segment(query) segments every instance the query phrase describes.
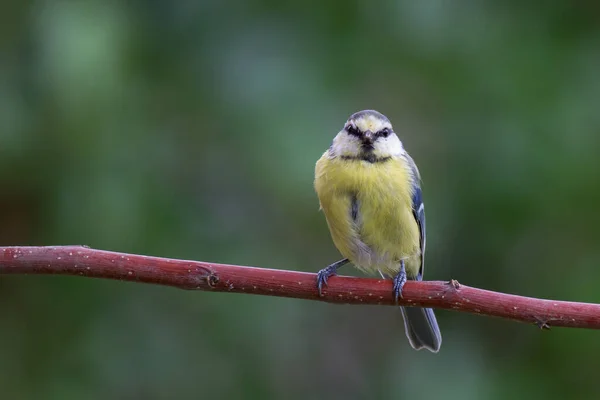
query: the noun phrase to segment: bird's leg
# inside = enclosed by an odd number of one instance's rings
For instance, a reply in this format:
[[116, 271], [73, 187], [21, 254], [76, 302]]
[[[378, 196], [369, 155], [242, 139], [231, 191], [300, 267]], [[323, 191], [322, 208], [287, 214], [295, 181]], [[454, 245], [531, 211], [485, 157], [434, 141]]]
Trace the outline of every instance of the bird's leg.
[[398, 274], [394, 277], [393, 282], [393, 293], [396, 304], [399, 298], [402, 298], [402, 290], [407, 279], [404, 260], [400, 260], [400, 270]]
[[336, 274], [338, 268], [344, 265], [350, 261], [346, 258], [334, 263], [325, 268], [320, 270], [317, 274], [317, 286], [320, 297], [321, 295], [321, 291], [323, 284], [327, 287], [327, 282], [328, 278]]

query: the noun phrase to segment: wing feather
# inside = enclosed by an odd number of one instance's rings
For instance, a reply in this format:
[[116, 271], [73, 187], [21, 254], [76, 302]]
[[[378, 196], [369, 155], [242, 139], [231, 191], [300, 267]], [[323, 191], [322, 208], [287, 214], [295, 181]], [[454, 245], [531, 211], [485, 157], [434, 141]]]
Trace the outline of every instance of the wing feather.
[[423, 279], [424, 267], [424, 258], [426, 243], [426, 225], [425, 212], [422, 194], [420, 174], [416, 165], [412, 158], [406, 153], [407, 160], [412, 172], [413, 181], [412, 184], [412, 209], [413, 215], [418, 225], [420, 234], [421, 264], [417, 278], [419, 281]]

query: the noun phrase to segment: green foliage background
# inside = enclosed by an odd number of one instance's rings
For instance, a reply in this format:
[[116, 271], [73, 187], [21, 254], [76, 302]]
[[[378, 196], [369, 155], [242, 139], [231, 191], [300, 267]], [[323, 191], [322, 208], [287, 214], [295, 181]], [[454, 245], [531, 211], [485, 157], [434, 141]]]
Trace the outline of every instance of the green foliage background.
[[[4, 1], [0, 15], [0, 244], [5, 245], [83, 244], [108, 250], [313, 272], [338, 259], [312, 187], [314, 164], [351, 112], [372, 107], [387, 115], [421, 169], [428, 215], [427, 279], [455, 279], [474, 286], [524, 295], [600, 303], [600, 158], [600, 32], [598, 4], [589, 1], [533, 3], [485, 1], [284, 2], [252, 0], [186, 2], [24, 1]], [[445, 343], [439, 355], [411, 351], [404, 335], [400, 313], [389, 307], [338, 306], [295, 300], [181, 291], [163, 287], [69, 277], [0, 276], [0, 395], [1, 399], [384, 398], [503, 399], [508, 398], [599, 398], [600, 335], [593, 331], [557, 329], [545, 333], [523, 324], [444, 311], [437, 312]]]

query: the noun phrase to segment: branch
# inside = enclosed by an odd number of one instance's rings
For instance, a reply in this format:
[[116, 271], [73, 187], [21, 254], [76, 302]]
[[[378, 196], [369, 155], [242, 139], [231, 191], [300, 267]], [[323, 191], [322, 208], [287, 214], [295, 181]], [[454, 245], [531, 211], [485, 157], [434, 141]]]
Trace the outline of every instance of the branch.
[[[388, 280], [336, 276], [329, 279], [329, 286], [324, 288], [322, 298], [317, 294], [315, 274], [300, 272], [171, 259], [96, 250], [81, 246], [58, 246], [54, 247], [0, 247], [0, 274], [49, 274], [81, 276], [158, 284], [180, 288], [219, 292], [232, 292], [324, 301], [333, 303], [395, 305], [392, 296], [392, 282]], [[447, 309], [532, 323], [541, 328], [556, 326], [600, 329], [600, 305], [596, 304], [546, 300], [506, 294], [468, 287], [453, 280], [449, 282], [434, 281], [406, 283], [399, 304], [407, 306], [422, 306]]]

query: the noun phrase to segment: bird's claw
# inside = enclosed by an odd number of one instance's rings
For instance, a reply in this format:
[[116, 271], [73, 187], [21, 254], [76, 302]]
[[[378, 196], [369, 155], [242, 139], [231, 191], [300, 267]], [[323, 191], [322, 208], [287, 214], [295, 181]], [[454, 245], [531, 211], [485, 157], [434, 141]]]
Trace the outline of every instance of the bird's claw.
[[395, 303], [398, 303], [399, 298], [402, 298], [402, 294], [403, 288], [407, 280], [404, 262], [403, 260], [401, 263], [401, 268], [399, 272], [393, 279], [393, 294]]
[[321, 270], [317, 274], [317, 285], [318, 291], [320, 298], [322, 295], [322, 288], [323, 284], [328, 287], [328, 278], [334, 275], [336, 275], [337, 269], [347, 263], [349, 262], [347, 258], [336, 262]]
[[319, 296], [322, 296], [322, 287], [323, 285], [328, 286], [328, 278], [336, 274], [335, 269], [332, 270], [330, 267], [328, 267], [321, 270], [317, 273], [317, 285]]
[[393, 290], [394, 300], [397, 304], [400, 297], [401, 299], [402, 297], [402, 291], [407, 279], [405, 275], [398, 274], [394, 279], [393, 282]]

